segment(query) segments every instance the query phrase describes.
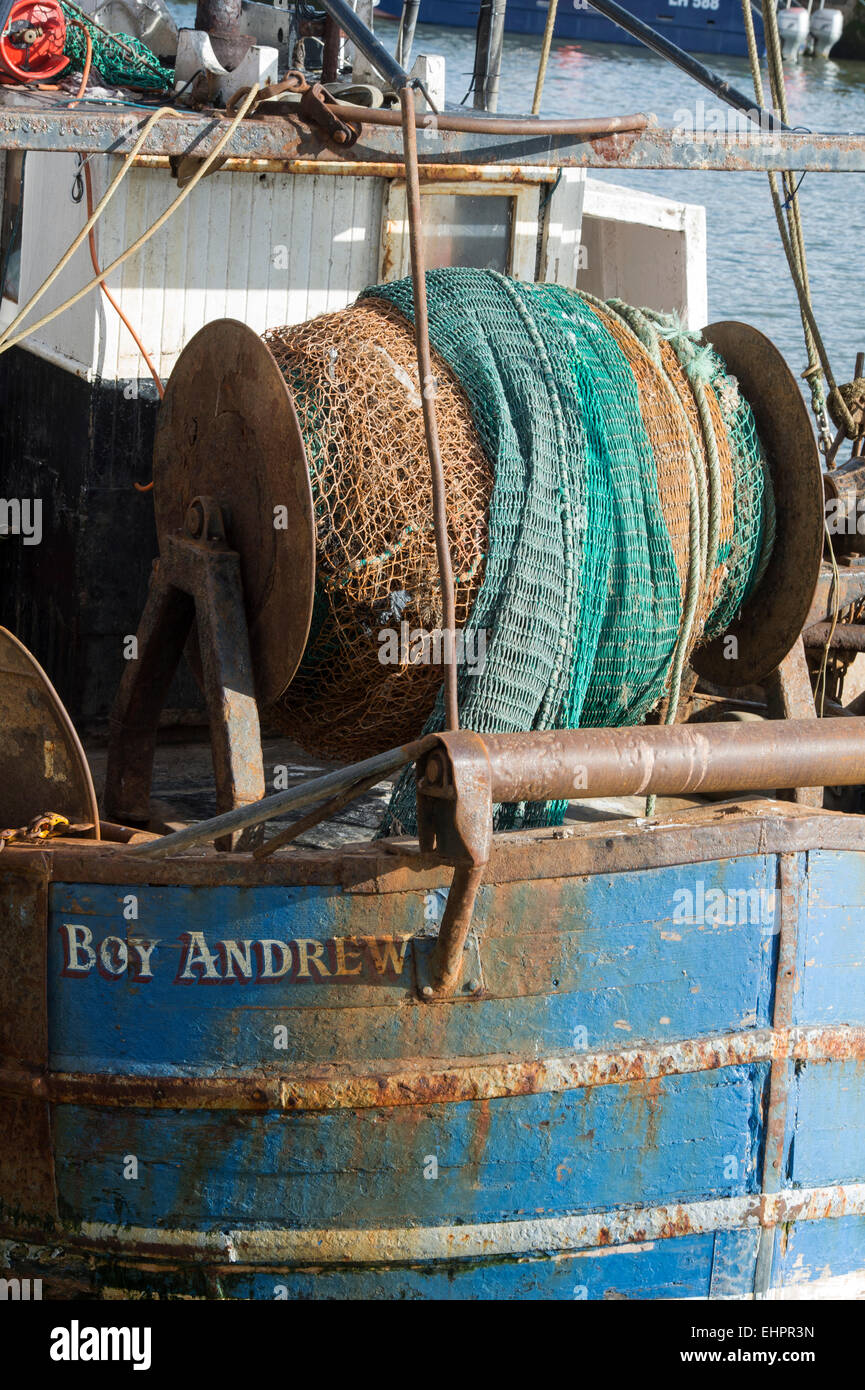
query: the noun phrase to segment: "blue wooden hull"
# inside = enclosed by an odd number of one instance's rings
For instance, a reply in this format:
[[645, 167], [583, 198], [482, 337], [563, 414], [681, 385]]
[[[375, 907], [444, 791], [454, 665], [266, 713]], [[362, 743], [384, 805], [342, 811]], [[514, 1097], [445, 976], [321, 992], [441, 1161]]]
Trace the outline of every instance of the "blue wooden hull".
[[[748, 56], [739, 0], [629, 0], [625, 7], [640, 20], [658, 30], [668, 39], [688, 52], [732, 56]], [[567, 40], [636, 44], [640, 42], [580, 1], [561, 0], [557, 14], [555, 36]], [[449, 27], [475, 28], [479, 6], [461, 0], [421, 0], [420, 21]], [[517, 34], [540, 35], [544, 32], [547, 5], [536, 0], [509, 0], [506, 15], [506, 31]], [[402, 11], [402, 0], [379, 0], [378, 13], [398, 18]], [[763, 53], [763, 29], [758, 13], [754, 18], [758, 43]]]
[[365, 847], [343, 855], [293, 853], [262, 866], [241, 855], [144, 864], [114, 846], [4, 852], [0, 873], [5, 948], [0, 984], [0, 1234], [22, 1273], [29, 1260], [53, 1292], [178, 1294], [242, 1298], [724, 1298], [817, 1296], [865, 1288], [865, 866], [861, 818], [770, 806], [642, 831], [607, 823], [566, 838], [499, 836], [475, 913], [471, 971], [479, 991], [430, 1005], [418, 997], [417, 967], [431, 947], [449, 876], [429, 860]]

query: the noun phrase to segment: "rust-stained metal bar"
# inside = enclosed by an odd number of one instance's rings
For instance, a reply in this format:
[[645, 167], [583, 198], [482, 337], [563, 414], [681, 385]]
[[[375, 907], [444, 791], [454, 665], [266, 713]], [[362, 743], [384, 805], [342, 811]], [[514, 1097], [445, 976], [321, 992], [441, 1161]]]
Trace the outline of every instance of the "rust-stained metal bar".
[[496, 1056], [413, 1064], [381, 1063], [374, 1072], [332, 1064], [317, 1064], [311, 1073], [299, 1068], [288, 1074], [251, 1073], [234, 1076], [152, 1076], [110, 1073], [72, 1073], [37, 1071], [21, 1063], [7, 1061], [0, 1069], [0, 1094], [35, 1098], [55, 1104], [245, 1112], [311, 1112], [436, 1104], [453, 1104], [511, 1096], [565, 1092], [588, 1087], [629, 1084], [756, 1063], [865, 1061], [865, 1026], [827, 1026], [753, 1030], [616, 1050], [609, 1049], [515, 1061]]
[[[305, 176], [334, 175], [340, 177], [373, 177], [393, 179], [405, 179], [404, 164], [345, 160], [293, 160], [233, 158], [221, 162], [219, 171], [254, 174], [275, 173]], [[557, 170], [551, 166], [419, 164], [418, 173], [422, 182], [428, 181], [509, 183], [535, 185], [556, 182]], [[159, 155], [139, 155], [134, 162], [134, 167], [170, 170], [172, 166], [170, 157]]]
[[321, 82], [324, 84], [336, 81], [338, 74], [341, 37], [339, 26], [329, 14], [324, 22], [323, 50], [322, 61]]
[[805, 646], [809, 648], [823, 648], [828, 645], [830, 649], [857, 652], [865, 651], [865, 625], [860, 624], [840, 623], [834, 624], [828, 621], [816, 624], [805, 630], [803, 634]]
[[255, 859], [265, 859], [292, 842], [309, 829], [334, 816], [353, 801], [377, 785], [381, 780], [380, 775], [374, 774], [368, 778], [353, 784], [277, 834], [265, 843], [257, 847], [253, 852]]
[[445, 653], [444, 674], [445, 725], [450, 730], [457, 730], [459, 725], [455, 639], [456, 633], [454, 576], [447, 525], [447, 497], [435, 406], [436, 384], [432, 368], [426, 286], [426, 268], [418, 162], [416, 120], [413, 95], [409, 86], [403, 86], [399, 94], [403, 124], [404, 154], [414, 308], [414, 331], [421, 391], [427, 453], [431, 476], [435, 541], [442, 601], [442, 626]]
[[471, 1224], [357, 1229], [321, 1228], [317, 1229], [249, 1228], [233, 1230], [145, 1228], [86, 1222], [61, 1234], [64, 1246], [99, 1250], [134, 1251], [138, 1256], [168, 1259], [221, 1259], [236, 1269], [248, 1264], [340, 1265], [459, 1260], [494, 1255], [499, 1257], [584, 1250], [716, 1231], [767, 1228], [798, 1221], [816, 1221], [865, 1214], [865, 1183], [786, 1190], [773, 1194], [757, 1194], [659, 1206]]
[[[786, 853], [778, 857], [779, 891], [778, 918], [780, 927], [773, 1004], [773, 1031], [789, 1030], [793, 1017], [793, 1001], [796, 988], [796, 963], [799, 932], [801, 867], [799, 855]], [[772, 1056], [768, 1093], [761, 1188], [764, 1193], [776, 1193], [781, 1189], [784, 1175], [790, 1082], [789, 1056]], [[771, 1285], [774, 1239], [773, 1233], [762, 1232], [758, 1249], [754, 1282], [754, 1294], [763, 1297]]]
[[432, 736], [428, 737], [319, 777], [308, 780], [293, 788], [278, 792], [251, 805], [241, 806], [210, 819], [185, 828], [152, 842], [132, 847], [128, 853], [147, 859], [165, 858], [181, 851], [261, 824], [290, 810], [297, 810], [365, 782], [372, 775], [383, 778], [412, 762], [429, 747]]
[[[513, 163], [562, 167], [758, 171], [800, 169], [815, 172], [865, 172], [865, 134], [826, 134], [749, 131], [745, 134], [694, 136], [646, 122], [646, 117], [620, 117], [612, 130], [604, 120], [525, 122], [523, 138], [500, 118], [484, 117], [484, 128], [449, 129], [450, 122], [471, 123], [472, 117], [441, 116], [419, 155], [420, 163]], [[59, 109], [48, 97], [28, 92], [26, 99], [16, 97], [0, 107], [0, 148], [125, 154], [131, 148], [140, 123], [127, 112], [91, 108]], [[295, 114], [258, 115], [241, 123], [225, 150], [226, 157], [337, 160], [340, 154], [321, 134]], [[180, 112], [158, 123], [145, 144], [142, 153], [203, 157], [212, 150], [226, 128], [223, 113], [207, 115]], [[381, 112], [341, 106], [341, 114], [364, 123], [364, 134], [350, 152], [354, 161], [402, 163], [401, 131], [386, 124]]]
[[465, 946], [470, 929], [475, 901], [492, 846], [492, 816], [491, 771], [483, 739], [472, 731], [449, 733], [440, 759], [427, 762], [425, 777], [418, 782], [418, 830], [421, 849], [437, 851], [445, 861], [456, 865], [433, 956], [429, 981], [421, 987], [422, 997], [432, 1001], [452, 994], [460, 981]]
[[[826, 785], [855, 785], [865, 782], [865, 730], [844, 720], [801, 719], [736, 725], [712, 724], [480, 735], [491, 766], [492, 802], [560, 800], [646, 794], [671, 795]], [[428, 754], [420, 771], [419, 790], [422, 795], [447, 795], [442, 755], [438, 751]], [[446, 746], [446, 733], [436, 737]]]

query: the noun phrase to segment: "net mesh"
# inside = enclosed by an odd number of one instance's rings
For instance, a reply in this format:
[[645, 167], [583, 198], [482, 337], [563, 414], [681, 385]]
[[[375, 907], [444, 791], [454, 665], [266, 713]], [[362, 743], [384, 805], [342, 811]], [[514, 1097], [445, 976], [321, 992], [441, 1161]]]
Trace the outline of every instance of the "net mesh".
[[[684, 598], [691, 569], [692, 476], [695, 456], [704, 493], [712, 455], [717, 471], [717, 555], [702, 585], [690, 642], [724, 629], [740, 608], [765, 558], [765, 467], [750, 408], [717, 356], [673, 321], [653, 318], [654, 358], [616, 311], [561, 286], [520, 283], [492, 271], [445, 269], [427, 273], [437, 412], [448, 495], [448, 526], [457, 584], [457, 627], [475, 636], [458, 668], [460, 723], [479, 732], [635, 724], [664, 696], [682, 630]], [[440, 664], [412, 658], [410, 634], [435, 629], [442, 617], [422, 414], [412, 330], [413, 292], [408, 279], [370, 289], [352, 308], [266, 335], [294, 394], [309, 459], [317, 524], [317, 594], [313, 628], [301, 668], [275, 713], [282, 728], [304, 746], [326, 756], [355, 759], [444, 726]], [[408, 773], [397, 787], [382, 833], [412, 832], [415, 828], [414, 781]], [[497, 807], [498, 828], [556, 822], [564, 805]], [[701, 423], [693, 383], [698, 376], [710, 424]]]
[[[282, 729], [311, 752], [345, 761], [367, 756], [413, 739], [431, 711], [442, 676], [439, 663], [392, 660], [410, 654], [411, 633], [436, 631], [442, 617], [421, 399], [413, 335], [406, 318], [387, 302], [368, 298], [347, 309], [323, 315], [296, 328], [274, 329], [265, 336], [292, 390], [308, 457], [315, 515], [317, 581], [312, 630], [300, 668], [272, 714]], [[487, 542], [487, 512], [494, 476], [473, 425], [468, 400], [452, 371], [438, 358], [436, 404], [443, 449], [448, 501], [448, 524], [456, 583], [456, 624], [464, 628], [482, 586]]]
[[128, 34], [110, 34], [75, 6], [67, 5], [61, 0], [61, 7], [67, 20], [67, 32], [64, 48], [72, 69], [83, 70], [86, 59], [87, 46], [83, 26], [88, 30], [92, 45], [92, 67], [108, 86], [128, 87], [146, 91], [170, 91], [174, 85], [174, 76], [140, 40]]

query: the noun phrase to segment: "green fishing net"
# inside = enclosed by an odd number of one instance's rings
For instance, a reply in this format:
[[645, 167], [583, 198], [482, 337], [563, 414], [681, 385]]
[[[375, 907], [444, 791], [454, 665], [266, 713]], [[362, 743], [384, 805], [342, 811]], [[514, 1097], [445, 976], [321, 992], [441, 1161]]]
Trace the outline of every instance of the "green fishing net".
[[[637, 724], [663, 696], [680, 633], [683, 594], [659, 494], [658, 467], [641, 413], [636, 380], [616, 339], [579, 293], [558, 286], [517, 282], [490, 270], [444, 269], [427, 273], [431, 344], [455, 372], [468, 397], [475, 426], [494, 469], [485, 578], [466, 627], [487, 632], [484, 668], [462, 665], [457, 673], [461, 725], [481, 733]], [[736, 490], [733, 538], [726, 541], [726, 580], [710, 618], [709, 635], [729, 624], [753, 585], [764, 549], [763, 488], [765, 470], [750, 408], [714, 353], [701, 369], [718, 396], [730, 440]], [[380, 834], [413, 833], [417, 824], [412, 770], [398, 784]], [[497, 807], [496, 828], [561, 823], [564, 802]], [[367, 290], [413, 319], [412, 281], [406, 279]], [[424, 732], [443, 728], [442, 692]]]
[[64, 50], [73, 69], [83, 71], [86, 61], [87, 43], [80, 25], [86, 25], [93, 47], [92, 66], [106, 85], [158, 92], [173, 90], [174, 76], [139, 39], [126, 34], [109, 34], [75, 6], [69, 6], [61, 0], [61, 7], [68, 23]]

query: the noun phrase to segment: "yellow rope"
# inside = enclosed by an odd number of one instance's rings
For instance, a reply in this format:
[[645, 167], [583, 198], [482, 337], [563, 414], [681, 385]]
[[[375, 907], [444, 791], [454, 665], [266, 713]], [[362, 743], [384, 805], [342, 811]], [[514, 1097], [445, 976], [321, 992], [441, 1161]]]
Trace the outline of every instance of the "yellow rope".
[[532, 107], [532, 114], [537, 115], [540, 110], [543, 89], [553, 35], [558, 4], [558, 0], [549, 0], [548, 10]]
[[43, 283], [0, 336], [0, 352], [17, 328], [32, 310], [35, 305], [54, 282], [83, 242], [117, 191], [154, 126], [164, 116], [177, 116], [179, 112], [167, 107], [161, 107], [148, 118], [125, 159], [123, 165], [97, 206], [66, 252]]

